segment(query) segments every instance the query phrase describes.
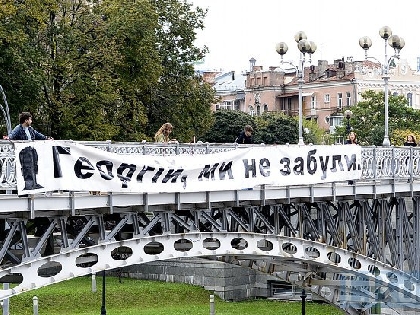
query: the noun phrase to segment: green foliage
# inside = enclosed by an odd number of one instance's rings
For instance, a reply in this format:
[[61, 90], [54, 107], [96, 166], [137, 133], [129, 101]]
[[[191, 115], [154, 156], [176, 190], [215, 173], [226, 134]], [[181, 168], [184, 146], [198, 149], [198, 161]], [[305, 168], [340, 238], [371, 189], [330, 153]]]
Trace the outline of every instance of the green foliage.
[[311, 143], [317, 145], [323, 144], [327, 144], [326, 139], [326, 134], [325, 130], [319, 127], [318, 123], [314, 120], [303, 120], [303, 134], [304, 142], [307, 144]]
[[[140, 314], [149, 315], [183, 315], [187, 314], [204, 315], [209, 314], [209, 292], [200, 287], [186, 284], [160, 282], [156, 281], [146, 281], [131, 279], [124, 279], [120, 283], [116, 277], [106, 277], [106, 308], [107, 314], [120, 315], [136, 315]], [[33, 296], [37, 295], [39, 303], [39, 313], [45, 315], [96, 315], [100, 313], [102, 292], [99, 284], [103, 281], [101, 277], [97, 277], [98, 291], [94, 293], [91, 290], [91, 277], [82, 277], [55, 284], [33, 291], [23, 293], [10, 299], [10, 314], [33, 315], [32, 300]], [[265, 300], [254, 300], [239, 302], [224, 302], [216, 296], [215, 301], [216, 313], [228, 315], [248, 315], [259, 314], [263, 315], [280, 314], [286, 315], [291, 314], [300, 314], [301, 302], [281, 302]], [[317, 315], [341, 315], [345, 313], [330, 305], [306, 302], [306, 310], [308, 314]]]
[[233, 143], [240, 132], [244, 130], [244, 125], [251, 125], [254, 129], [254, 134], [256, 131], [256, 126], [253, 117], [246, 113], [241, 111], [224, 110], [220, 110], [213, 113], [214, 123], [210, 130], [201, 138], [197, 139], [205, 142], [224, 143]]
[[209, 50], [195, 47], [196, 30], [202, 28], [206, 11], [192, 6], [184, 1], [171, 0], [165, 1], [83, 1], [77, 4], [65, 0], [51, 1], [28, 0], [11, 2], [4, 1], [0, 2], [0, 83], [6, 92], [13, 122], [17, 124], [18, 112], [31, 111], [34, 116], [34, 125], [37, 129], [58, 139], [137, 141], [144, 139], [150, 140], [161, 124], [167, 121], [174, 123], [176, 135], [182, 141], [204, 134], [212, 123], [210, 107], [214, 99], [214, 90], [194, 75], [193, 62], [202, 59]]
[[[372, 145], [381, 146], [383, 141], [384, 135], [385, 108], [384, 103], [384, 92], [367, 91], [362, 94], [363, 100], [356, 105], [352, 107], [353, 115], [350, 120], [351, 125], [358, 136], [359, 143], [363, 145]], [[407, 129], [420, 132], [420, 126], [418, 122], [420, 121], [420, 113], [419, 111], [407, 106], [407, 101], [405, 97], [401, 95], [397, 96], [389, 95], [388, 103], [389, 123], [389, 136], [394, 130], [401, 129]]]
[[256, 143], [275, 144], [298, 143], [298, 124], [297, 120], [285, 115], [281, 113], [264, 113], [263, 115], [256, 118], [257, 131], [255, 132], [254, 141]]
[[192, 5], [185, 1], [171, 0], [164, 1], [156, 0], [151, 0], [158, 16], [157, 41], [157, 47], [162, 69], [159, 79], [153, 86], [150, 92], [150, 98], [145, 102], [147, 109], [147, 115], [149, 122], [147, 129], [149, 134], [154, 134], [161, 125], [166, 122], [171, 122], [174, 127], [173, 136], [183, 142], [191, 142], [194, 136], [199, 140], [213, 124], [211, 106], [214, 102], [215, 92], [211, 86], [195, 76], [194, 69], [194, 62], [202, 59], [208, 51], [207, 47], [198, 48], [193, 45], [196, 38], [196, 30], [204, 28], [203, 20], [207, 11], [200, 8], [192, 8]]
[[415, 131], [408, 129], [394, 129], [392, 133], [390, 139], [391, 139], [391, 143], [396, 146], [403, 146], [404, 143], [408, 135], [412, 134], [415, 136], [417, 144], [420, 139], [420, 131]]
[[[277, 144], [298, 143], [298, 121], [294, 118], [285, 115], [281, 113], [265, 113], [260, 116], [252, 116], [242, 111], [220, 110], [213, 113], [214, 123], [211, 128], [202, 138], [198, 139], [203, 141], [219, 143], [233, 143], [240, 132], [244, 130], [244, 125], [250, 125], [254, 128], [253, 137], [254, 143]], [[309, 123], [308, 125], [314, 133], [314, 138], [319, 136], [317, 128]]]

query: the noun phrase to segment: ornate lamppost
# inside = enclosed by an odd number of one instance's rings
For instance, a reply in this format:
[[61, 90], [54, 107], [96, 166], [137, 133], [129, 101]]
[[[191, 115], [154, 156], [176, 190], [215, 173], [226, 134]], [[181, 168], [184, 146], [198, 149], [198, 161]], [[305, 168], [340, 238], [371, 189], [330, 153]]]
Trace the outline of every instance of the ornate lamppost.
[[[395, 58], [399, 59], [400, 51], [405, 45], [404, 39], [396, 35], [392, 35], [392, 31], [390, 27], [384, 26], [379, 30], [379, 34], [385, 43], [385, 57], [384, 62], [382, 65], [382, 77], [384, 81], [384, 90], [385, 120], [385, 126], [384, 135], [383, 146], [390, 146], [390, 143], [388, 131], [388, 92], [389, 70], [390, 62]], [[365, 59], [367, 59], [367, 50], [371, 47], [372, 43], [371, 39], [366, 36], [359, 39], [359, 44], [365, 51]], [[394, 55], [388, 59], [387, 50], [388, 43], [394, 50]]]
[[105, 294], [106, 286], [106, 273], [105, 268], [102, 272], [102, 300], [101, 311], [100, 315], [106, 315], [106, 292]]
[[[317, 47], [315, 43], [307, 40], [307, 35], [302, 31], [300, 31], [295, 34], [295, 40], [297, 44], [300, 54], [299, 64], [297, 67], [295, 66], [298, 79], [299, 93], [299, 138], [298, 145], [304, 145], [302, 130], [302, 91], [304, 80], [304, 71], [305, 57], [307, 53], [309, 56], [309, 60], [310, 62], [311, 55], [315, 52]], [[281, 63], [283, 63], [283, 56], [288, 52], [288, 47], [285, 42], [281, 42], [277, 44], [276, 49], [277, 53], [281, 55]]]

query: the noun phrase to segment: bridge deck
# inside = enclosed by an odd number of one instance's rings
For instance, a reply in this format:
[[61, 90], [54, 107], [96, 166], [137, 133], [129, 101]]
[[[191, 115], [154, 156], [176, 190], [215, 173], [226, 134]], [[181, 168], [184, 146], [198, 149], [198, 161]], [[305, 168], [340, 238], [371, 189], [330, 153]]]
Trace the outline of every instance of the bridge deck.
[[[350, 184], [345, 180], [319, 184], [283, 185], [256, 185], [249, 189], [212, 189], [208, 191], [128, 193], [104, 191], [92, 193], [85, 191], [58, 191], [18, 196], [16, 189], [16, 159], [13, 145], [5, 143], [0, 145], [1, 178], [0, 213], [1, 244], [0, 253], [0, 283], [17, 279], [20, 283], [14, 289], [0, 290], [0, 299], [56, 282], [98, 271], [158, 260], [180, 257], [205, 257], [229, 262], [250, 260], [249, 265], [258, 265], [259, 270], [300, 286], [307, 286], [312, 292], [341, 307], [351, 314], [361, 314], [378, 301], [392, 307], [401, 306], [420, 309], [420, 187], [420, 148], [361, 148], [361, 177]], [[103, 142], [84, 144], [123, 155], [167, 155], [187, 154], [196, 156], [235, 150], [240, 147], [233, 145], [159, 145]], [[45, 275], [46, 267], [57, 273]]]

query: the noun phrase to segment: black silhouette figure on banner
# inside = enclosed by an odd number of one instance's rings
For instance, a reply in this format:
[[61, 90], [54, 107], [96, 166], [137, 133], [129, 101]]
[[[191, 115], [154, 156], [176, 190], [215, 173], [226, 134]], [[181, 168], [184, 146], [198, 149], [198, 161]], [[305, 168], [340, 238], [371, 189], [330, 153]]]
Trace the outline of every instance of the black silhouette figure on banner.
[[36, 175], [38, 174], [38, 155], [36, 150], [32, 147], [27, 147], [19, 152], [19, 159], [21, 164], [21, 168], [23, 179], [24, 177], [25, 185], [24, 190], [31, 190], [43, 188], [44, 187], [37, 183]]

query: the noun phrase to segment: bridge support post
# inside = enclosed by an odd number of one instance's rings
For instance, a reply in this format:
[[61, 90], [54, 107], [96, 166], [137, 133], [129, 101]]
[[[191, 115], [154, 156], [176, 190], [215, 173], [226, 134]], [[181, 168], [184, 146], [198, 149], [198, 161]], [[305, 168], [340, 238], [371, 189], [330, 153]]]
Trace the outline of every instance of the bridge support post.
[[215, 306], [214, 299], [214, 295], [210, 295], [210, 315], [215, 315]]
[[372, 315], [375, 314], [382, 314], [381, 311], [381, 304], [379, 303], [375, 304], [371, 309], [371, 313]]
[[[7, 298], [2, 301], [2, 303], [3, 315], [9, 315], [9, 299]], [[9, 288], [9, 283], [4, 283], [3, 286], [3, 290], [8, 290]]]
[[33, 315], [38, 315], [38, 298], [39, 297], [35, 296], [33, 298]]
[[305, 315], [306, 311], [305, 302], [307, 295], [305, 289], [302, 289], [302, 293], [300, 297], [302, 298], [302, 315]]
[[96, 276], [95, 272], [94, 274], [93, 272], [91, 280], [92, 281], [91, 285], [92, 287], [92, 291], [93, 293], [97, 292]]

